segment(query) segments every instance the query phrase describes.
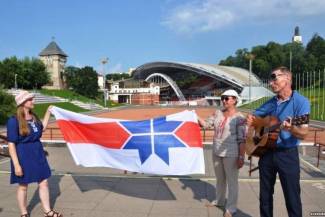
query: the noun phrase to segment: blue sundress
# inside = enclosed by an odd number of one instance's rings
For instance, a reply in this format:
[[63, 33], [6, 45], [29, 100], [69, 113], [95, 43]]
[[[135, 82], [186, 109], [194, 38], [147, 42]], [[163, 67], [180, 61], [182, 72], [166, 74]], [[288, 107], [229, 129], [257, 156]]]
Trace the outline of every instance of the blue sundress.
[[12, 184], [16, 183], [23, 184], [27, 184], [35, 182], [40, 182], [45, 179], [49, 178], [51, 175], [51, 171], [47, 160], [44, 151], [43, 146], [40, 140], [42, 135], [43, 127], [42, 123], [32, 120], [28, 120], [28, 125], [30, 130], [30, 134], [26, 136], [21, 136], [19, 133], [19, 126], [17, 118], [14, 116], [8, 119], [7, 126], [7, 133], [8, 141], [16, 145], [16, 150], [18, 159], [23, 171], [23, 176], [19, 177], [15, 175], [14, 168], [12, 160], [11, 161], [11, 174], [10, 183]]

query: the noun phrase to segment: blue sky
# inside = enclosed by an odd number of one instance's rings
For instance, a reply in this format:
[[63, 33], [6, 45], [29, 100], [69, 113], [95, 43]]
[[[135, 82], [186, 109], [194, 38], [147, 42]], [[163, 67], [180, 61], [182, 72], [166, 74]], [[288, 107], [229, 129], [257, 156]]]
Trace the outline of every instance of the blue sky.
[[151, 61], [176, 61], [214, 64], [234, 53], [238, 48], [249, 48], [272, 41], [283, 43], [289, 42], [293, 34], [294, 27], [298, 25], [305, 44], [309, 41], [313, 34], [317, 33], [325, 39], [325, 0], [319, 0], [204, 0], [94, 0], [90, 1], [76, 0], [58, 0], [54, 1], [44, 0], [0, 0], [0, 59], [14, 55], [20, 58], [27, 56], [32, 57], [37, 57], [40, 51], [50, 43], [53, 36], [60, 47], [69, 55], [67, 65], [72, 65], [80, 67], [88, 65], [93, 67], [97, 70], [101, 70], [100, 61], [103, 57], [109, 57], [109, 62], [105, 70], [111, 72], [118, 72], [125, 71]]

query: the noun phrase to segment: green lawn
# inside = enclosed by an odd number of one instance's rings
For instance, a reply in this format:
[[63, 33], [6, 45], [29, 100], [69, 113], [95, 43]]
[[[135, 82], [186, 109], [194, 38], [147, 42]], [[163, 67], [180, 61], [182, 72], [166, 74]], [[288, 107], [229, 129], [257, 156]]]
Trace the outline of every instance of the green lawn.
[[45, 95], [56, 96], [67, 99], [72, 100], [78, 100], [83, 102], [87, 102], [91, 100], [91, 99], [88, 98], [78, 94], [72, 91], [68, 90], [54, 90], [42, 89], [38, 91]]
[[77, 112], [77, 113], [89, 111], [89, 110], [84, 109], [77, 106], [71, 103], [67, 102], [60, 102], [58, 103], [49, 103], [39, 104], [35, 104], [35, 106], [33, 110], [37, 115], [38, 117], [42, 119], [43, 118], [46, 111], [49, 106], [52, 105], [65, 109], [70, 111]]
[[[71, 101], [72, 100], [76, 100], [87, 103], [95, 103], [104, 106], [105, 103], [104, 102], [103, 93], [101, 92], [99, 93], [97, 98], [95, 99], [91, 99], [74, 92], [70, 90], [53, 90], [43, 89], [38, 91], [43, 95], [55, 96], [67, 99]], [[108, 100], [106, 108], [107, 107], [115, 107], [120, 106], [120, 104], [109, 101]]]
[[325, 121], [325, 88], [311, 88], [307, 89], [302, 89], [298, 91], [303, 95], [308, 98], [311, 104], [311, 115], [312, 119], [316, 120], [320, 120]]

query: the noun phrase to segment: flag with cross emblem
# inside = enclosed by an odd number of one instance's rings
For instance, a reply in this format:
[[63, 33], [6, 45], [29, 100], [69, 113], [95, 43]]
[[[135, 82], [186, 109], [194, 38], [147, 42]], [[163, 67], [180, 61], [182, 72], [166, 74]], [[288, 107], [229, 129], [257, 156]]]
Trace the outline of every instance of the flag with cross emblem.
[[93, 117], [68, 111], [57, 107], [52, 107], [51, 112], [56, 118], [59, 127], [76, 164], [88, 167], [108, 167], [137, 172], [150, 174], [171, 175], [204, 174], [205, 170], [203, 149], [200, 128], [197, 122], [197, 117], [195, 112], [186, 110], [178, 113], [146, 120], [136, 121]]

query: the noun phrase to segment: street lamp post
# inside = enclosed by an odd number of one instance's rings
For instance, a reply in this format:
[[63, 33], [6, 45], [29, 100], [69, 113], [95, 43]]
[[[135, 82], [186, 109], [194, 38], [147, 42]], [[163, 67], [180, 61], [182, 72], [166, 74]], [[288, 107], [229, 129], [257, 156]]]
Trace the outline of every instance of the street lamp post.
[[289, 67], [291, 73], [292, 71], [292, 51], [290, 48], [289, 59]]
[[14, 75], [15, 83], [15, 89], [19, 88], [18, 87], [17, 82], [17, 74]]
[[106, 57], [107, 58], [103, 58], [101, 61], [103, 67], [102, 71], [103, 75], [103, 85], [104, 101], [104, 105], [106, 108], [107, 104], [107, 95], [106, 80], [105, 65], [106, 64], [108, 63], [108, 58]]
[[249, 59], [249, 103], [251, 103], [251, 82], [252, 66], [252, 61], [253, 61], [255, 57], [256, 56], [252, 54], [248, 54], [247, 58]]

